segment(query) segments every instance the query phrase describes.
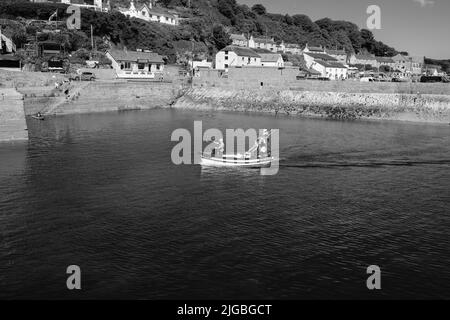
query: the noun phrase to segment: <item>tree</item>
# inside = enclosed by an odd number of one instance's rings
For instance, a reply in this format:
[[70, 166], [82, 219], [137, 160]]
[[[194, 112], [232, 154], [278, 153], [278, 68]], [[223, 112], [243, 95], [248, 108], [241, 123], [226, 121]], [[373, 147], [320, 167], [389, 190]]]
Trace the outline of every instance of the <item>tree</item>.
[[233, 0], [218, 0], [218, 8], [219, 12], [223, 14], [226, 17], [230, 19], [233, 19], [235, 15], [235, 10], [236, 2]]
[[265, 7], [261, 4], [257, 4], [253, 5], [251, 9], [252, 9], [253, 12], [259, 15], [265, 15], [267, 12]]
[[212, 40], [216, 47], [216, 48], [221, 49], [225, 47], [230, 44], [232, 42], [229, 35], [224, 29], [221, 25], [215, 25], [213, 29], [212, 36]]

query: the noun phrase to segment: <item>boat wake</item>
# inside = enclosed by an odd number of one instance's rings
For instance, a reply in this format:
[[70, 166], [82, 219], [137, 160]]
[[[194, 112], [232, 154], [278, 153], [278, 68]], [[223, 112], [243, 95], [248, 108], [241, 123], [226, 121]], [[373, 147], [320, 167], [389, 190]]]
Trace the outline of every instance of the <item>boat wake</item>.
[[316, 161], [300, 163], [296, 162], [291, 162], [287, 159], [280, 161], [280, 167], [289, 168], [325, 168], [348, 167], [361, 167], [376, 168], [381, 167], [400, 166], [418, 166], [437, 165], [450, 166], [450, 159], [428, 160], [379, 160], [357, 161], [322, 162]]

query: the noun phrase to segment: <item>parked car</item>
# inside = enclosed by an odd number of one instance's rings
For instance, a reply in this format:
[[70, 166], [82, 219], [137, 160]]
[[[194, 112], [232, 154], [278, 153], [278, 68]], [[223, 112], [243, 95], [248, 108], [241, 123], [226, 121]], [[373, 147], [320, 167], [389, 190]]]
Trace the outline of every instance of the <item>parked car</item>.
[[371, 77], [368, 76], [360, 78], [360, 82], [375, 82], [375, 81], [374, 77]]
[[80, 81], [95, 81], [96, 79], [96, 77], [94, 73], [90, 72], [83, 72], [79, 73], [75, 73], [77, 74], [71, 76], [70, 78], [71, 80]]

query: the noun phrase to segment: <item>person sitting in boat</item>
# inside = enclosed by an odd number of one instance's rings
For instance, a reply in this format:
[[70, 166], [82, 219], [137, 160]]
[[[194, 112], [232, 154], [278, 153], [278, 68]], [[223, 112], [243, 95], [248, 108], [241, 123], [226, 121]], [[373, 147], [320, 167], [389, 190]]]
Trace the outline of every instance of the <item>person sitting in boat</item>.
[[224, 148], [225, 146], [223, 140], [224, 139], [219, 139], [219, 142], [217, 148], [217, 152], [218, 156], [222, 156], [224, 152]]
[[223, 139], [221, 139], [217, 142], [213, 137], [212, 141], [214, 142], [215, 146], [212, 151], [212, 157], [221, 156], [223, 154], [224, 150], [224, 144]]

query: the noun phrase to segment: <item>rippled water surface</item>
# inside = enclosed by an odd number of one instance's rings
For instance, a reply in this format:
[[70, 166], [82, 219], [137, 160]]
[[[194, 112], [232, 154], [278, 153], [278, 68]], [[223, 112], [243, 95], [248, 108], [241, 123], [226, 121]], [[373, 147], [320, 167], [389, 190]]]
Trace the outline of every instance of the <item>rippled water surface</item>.
[[[282, 118], [254, 115], [163, 110], [140, 112], [64, 116], [28, 123], [31, 138], [28, 144], [0, 144], [0, 298], [178, 298], [182, 299], [199, 298], [287, 298], [450, 298], [450, 126], [414, 124], [394, 122], [346, 122]], [[170, 152], [175, 143], [170, 142], [170, 135], [175, 128], [193, 129], [193, 120], [203, 120], [203, 128], [279, 128], [282, 160], [279, 175], [262, 177], [257, 170], [202, 169], [198, 166], [176, 166], [171, 163]], [[374, 263], [382, 269], [382, 291], [370, 293], [366, 287], [366, 268]], [[82, 291], [74, 292], [66, 290], [66, 268], [74, 263], [82, 269]]]

